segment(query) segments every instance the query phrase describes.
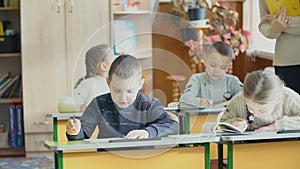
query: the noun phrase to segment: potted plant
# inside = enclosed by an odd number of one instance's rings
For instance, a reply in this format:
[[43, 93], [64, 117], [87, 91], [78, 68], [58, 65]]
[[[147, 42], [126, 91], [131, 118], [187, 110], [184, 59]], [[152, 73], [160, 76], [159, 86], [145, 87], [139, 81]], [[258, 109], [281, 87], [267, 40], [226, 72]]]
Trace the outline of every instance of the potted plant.
[[170, 21], [173, 23], [170, 25], [177, 27], [177, 28], [182, 26], [182, 23], [185, 24], [180, 30], [182, 37], [183, 41], [193, 40], [196, 41], [197, 39], [197, 32], [194, 30], [189, 28], [186, 24], [191, 25], [189, 24], [195, 25], [199, 25], [201, 21], [201, 25], [206, 24], [207, 20], [206, 17], [206, 13], [207, 9], [211, 7], [212, 3], [212, 0], [172, 0], [172, 7], [170, 13], [174, 16], [174, 15], [178, 17], [172, 17], [171, 17]]
[[195, 1], [193, 5], [192, 3], [190, 7], [189, 5], [188, 12], [189, 20], [192, 21], [202, 20], [206, 19], [206, 12], [207, 8], [206, 7], [206, 3], [203, 1], [196, 1], [196, 3]]
[[210, 0], [172, 0], [173, 5], [172, 6], [171, 13], [174, 15], [178, 16], [187, 20], [201, 20], [206, 19], [206, 14], [207, 8], [210, 8], [212, 3], [212, 1]]
[[[209, 12], [213, 15], [209, 19], [210, 29], [208, 35], [205, 35], [203, 39], [197, 39], [193, 38], [184, 40], [185, 44], [190, 48], [190, 57], [195, 63], [199, 63], [205, 53], [205, 46], [210, 44], [216, 41], [223, 41], [229, 44], [234, 50], [236, 57], [240, 52], [244, 53], [249, 46], [251, 42], [251, 35], [249, 31], [242, 29], [236, 29], [237, 21], [238, 23], [239, 14], [235, 11], [229, 8], [229, 4], [221, 0], [212, 0], [208, 3], [206, 2]], [[171, 10], [171, 14], [174, 9], [182, 9], [187, 5], [181, 1], [177, 2], [177, 4], [173, 2], [173, 7]], [[187, 12], [183, 10], [179, 11], [177, 10], [177, 14], [181, 14], [182, 18], [187, 18]], [[200, 47], [200, 44], [205, 45]], [[179, 6], [174, 6], [174, 4]], [[202, 41], [201, 43], [198, 41]]]

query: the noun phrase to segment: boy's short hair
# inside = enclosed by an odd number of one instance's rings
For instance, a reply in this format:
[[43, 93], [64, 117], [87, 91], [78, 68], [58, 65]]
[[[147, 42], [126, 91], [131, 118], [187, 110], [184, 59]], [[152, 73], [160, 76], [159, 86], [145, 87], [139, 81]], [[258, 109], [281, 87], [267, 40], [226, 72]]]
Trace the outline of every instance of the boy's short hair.
[[227, 56], [231, 59], [229, 60], [231, 60], [235, 59], [235, 55], [233, 50], [231, 46], [228, 44], [222, 41], [218, 41], [213, 43], [208, 47], [207, 54], [209, 55], [210, 53], [217, 52], [222, 55]]
[[142, 67], [140, 63], [137, 59], [136, 57], [129, 55], [120, 55], [115, 59], [111, 65], [109, 72], [109, 77], [108, 77], [110, 81], [112, 80], [112, 76], [115, 75], [123, 79], [127, 79], [132, 77], [135, 76], [140, 76], [142, 79]]

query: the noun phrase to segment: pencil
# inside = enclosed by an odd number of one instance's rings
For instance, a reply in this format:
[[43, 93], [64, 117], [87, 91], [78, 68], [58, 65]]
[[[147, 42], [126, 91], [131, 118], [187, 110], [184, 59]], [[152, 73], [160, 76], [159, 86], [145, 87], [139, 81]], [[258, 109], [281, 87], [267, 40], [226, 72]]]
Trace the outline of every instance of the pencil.
[[73, 127], [75, 124], [76, 115], [74, 115], [70, 118], [72, 119], [71, 124]]

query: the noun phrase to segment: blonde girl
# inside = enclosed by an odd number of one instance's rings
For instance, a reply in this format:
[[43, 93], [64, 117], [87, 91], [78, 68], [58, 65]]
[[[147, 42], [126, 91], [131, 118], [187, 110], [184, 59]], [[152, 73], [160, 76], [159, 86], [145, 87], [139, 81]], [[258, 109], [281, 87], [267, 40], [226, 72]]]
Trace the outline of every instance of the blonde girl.
[[74, 88], [73, 92], [68, 95], [60, 100], [59, 107], [59, 112], [66, 112], [83, 111], [88, 103], [96, 96], [107, 93], [109, 92], [109, 88], [106, 81], [111, 64], [115, 58], [114, 54], [108, 45], [104, 44], [100, 44], [89, 49], [85, 55], [86, 75], [80, 79], [79, 79]]
[[259, 70], [248, 74], [247, 75], [244, 82], [243, 91], [236, 95], [232, 100], [228, 106], [221, 119], [221, 121], [231, 123], [239, 127], [247, 130], [264, 131], [270, 131], [293, 130], [300, 129], [300, 98], [299, 94], [284, 85], [283, 81], [277, 76], [273, 72]]

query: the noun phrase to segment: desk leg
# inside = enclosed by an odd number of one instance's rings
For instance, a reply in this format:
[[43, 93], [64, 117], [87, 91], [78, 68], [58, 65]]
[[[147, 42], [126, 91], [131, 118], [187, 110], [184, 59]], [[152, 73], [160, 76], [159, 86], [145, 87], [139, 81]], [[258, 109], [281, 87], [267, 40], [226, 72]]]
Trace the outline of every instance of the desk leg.
[[228, 162], [228, 167], [226, 168], [231, 169], [233, 169], [233, 142], [228, 142], [228, 148], [227, 152], [228, 156], [227, 158]]
[[205, 148], [205, 169], [210, 169], [210, 143], [206, 143], [204, 144]]
[[54, 117], [53, 120], [53, 141], [58, 141], [58, 121], [57, 117]]
[[180, 134], [190, 134], [190, 115], [187, 113], [183, 113], [185, 114], [179, 114], [179, 118], [180, 132], [179, 130]]
[[222, 143], [218, 143], [218, 169], [223, 169], [223, 144]]
[[55, 169], [63, 169], [63, 151], [58, 151], [53, 153], [55, 153], [55, 160], [54, 158], [55, 162]]
[[185, 122], [186, 134], [190, 134], [190, 115], [189, 114], [185, 114]]
[[[57, 117], [54, 117], [53, 120], [53, 141], [58, 141], [58, 121]], [[55, 152], [54, 152], [55, 168], [58, 169], [60, 168], [58, 162], [59, 164], [59, 153]]]

